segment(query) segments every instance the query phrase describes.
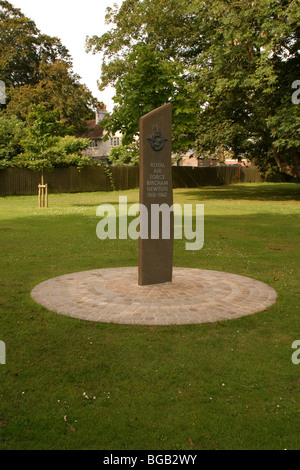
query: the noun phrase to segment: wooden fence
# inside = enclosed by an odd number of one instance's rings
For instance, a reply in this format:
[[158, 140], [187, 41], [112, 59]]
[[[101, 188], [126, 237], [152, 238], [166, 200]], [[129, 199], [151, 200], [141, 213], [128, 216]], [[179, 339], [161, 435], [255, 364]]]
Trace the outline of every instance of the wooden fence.
[[[58, 168], [51, 172], [44, 172], [44, 180], [48, 185], [49, 193], [61, 193], [84, 192], [120, 190], [124, 190], [138, 188], [139, 184], [139, 167], [109, 167], [111, 178], [105, 173], [104, 167], [95, 167], [91, 166], [78, 170], [74, 167], [64, 168]], [[232, 184], [240, 182], [259, 182], [263, 181], [257, 167], [220, 166], [216, 167], [173, 167], [173, 188], [190, 188], [202, 186], [215, 186]], [[0, 170], [0, 196], [21, 195], [36, 195], [38, 191], [38, 185], [41, 180], [41, 174], [27, 169], [11, 168]], [[285, 181], [285, 176], [279, 175], [276, 181]]]

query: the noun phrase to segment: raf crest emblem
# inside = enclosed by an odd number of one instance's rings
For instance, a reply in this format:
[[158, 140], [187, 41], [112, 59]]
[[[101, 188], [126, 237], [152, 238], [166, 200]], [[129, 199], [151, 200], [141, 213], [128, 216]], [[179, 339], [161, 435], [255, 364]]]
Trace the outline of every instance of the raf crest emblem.
[[163, 137], [161, 133], [161, 129], [160, 128], [155, 126], [153, 130], [154, 133], [151, 138], [148, 139], [153, 150], [157, 152], [163, 150], [165, 146], [165, 144], [168, 140]]

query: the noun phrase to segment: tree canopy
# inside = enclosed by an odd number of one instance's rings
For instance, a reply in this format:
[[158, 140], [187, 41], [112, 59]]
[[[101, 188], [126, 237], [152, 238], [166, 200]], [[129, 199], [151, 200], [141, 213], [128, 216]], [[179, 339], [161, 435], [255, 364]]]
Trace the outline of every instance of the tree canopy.
[[43, 105], [38, 105], [33, 107], [27, 118], [27, 125], [25, 135], [21, 142], [22, 146], [24, 150], [14, 160], [15, 165], [37, 170], [50, 170], [56, 167], [74, 166], [81, 167], [91, 160], [82, 156], [82, 151], [86, 149], [90, 143], [90, 139], [77, 138], [66, 134], [66, 130], [63, 123], [58, 119], [57, 112], [49, 110]]
[[13, 158], [20, 154], [24, 150], [21, 142], [25, 136], [26, 131], [25, 128], [25, 123], [14, 116], [10, 117], [6, 116], [2, 116], [0, 119], [0, 168], [4, 168], [11, 165]]
[[277, 164], [280, 170], [300, 178], [300, 107], [292, 102], [292, 83], [299, 78], [300, 62], [300, 0], [209, 0], [204, 2], [199, 0], [125, 0], [121, 6], [107, 9], [106, 21], [114, 27], [99, 37], [95, 36], [88, 39], [87, 48], [95, 53], [102, 52], [104, 58], [100, 83], [103, 88], [110, 84], [116, 87], [115, 107], [106, 124], [111, 131], [120, 130], [125, 136], [125, 143], [129, 143], [138, 132], [138, 118], [150, 110], [169, 101], [173, 103], [174, 117], [174, 150], [181, 151], [193, 148], [196, 153], [221, 151], [231, 151], [236, 158], [248, 157], [266, 171]]
[[96, 105], [96, 100], [86, 86], [80, 83], [80, 77], [72, 72], [72, 59], [67, 49], [63, 46], [58, 38], [48, 36], [40, 32], [33, 21], [26, 17], [21, 11], [6, 0], [0, 0], [0, 79], [6, 84], [7, 105], [0, 105], [0, 110], [10, 116], [16, 116], [24, 121], [30, 112], [33, 105], [43, 104], [57, 113], [57, 118], [64, 121], [69, 128], [69, 132], [75, 135], [81, 135], [86, 128], [86, 121], [94, 115], [92, 110]]
[[68, 50], [62, 45], [60, 40], [40, 33], [34, 22], [25, 16], [20, 9], [16, 8], [6, 0], [0, 0], [0, 46], [1, 50], [0, 57], [0, 73], [1, 79], [5, 82], [7, 87], [12, 86], [18, 86], [38, 83], [40, 79], [39, 67], [42, 62], [49, 64], [53, 63], [58, 60], [62, 60], [71, 65], [72, 61]]
[[68, 128], [70, 134], [79, 135], [83, 134], [86, 130], [86, 121], [93, 117], [92, 107], [97, 103], [86, 86], [80, 83], [78, 77], [72, 73], [69, 65], [62, 61], [58, 61], [53, 64], [49, 64], [41, 63], [39, 70], [40, 72], [40, 81], [34, 85], [29, 84], [17, 87], [11, 87], [8, 92], [9, 101], [6, 107], [6, 114], [16, 116], [25, 121], [33, 105], [43, 104], [56, 112], [57, 119], [63, 121]]

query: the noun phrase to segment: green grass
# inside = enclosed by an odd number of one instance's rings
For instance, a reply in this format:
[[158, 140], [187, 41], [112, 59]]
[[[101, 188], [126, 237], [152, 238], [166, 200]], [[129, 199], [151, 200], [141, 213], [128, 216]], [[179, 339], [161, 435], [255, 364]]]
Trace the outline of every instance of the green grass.
[[295, 184], [250, 184], [225, 187], [175, 190], [175, 203], [205, 203], [205, 244], [201, 251], [185, 251], [184, 240], [175, 240], [174, 265], [178, 266], [226, 271], [255, 278], [275, 288], [278, 294], [278, 303], [263, 312], [244, 318], [212, 324], [163, 327], [151, 327], [90, 323], [57, 315], [36, 304], [30, 297], [31, 289], [44, 280], [67, 273], [99, 268], [137, 265], [137, 242], [129, 240], [101, 241], [96, 238], [96, 207], [103, 202], [118, 203], [119, 194], [128, 195], [128, 203], [138, 202], [138, 191], [50, 195], [50, 208], [37, 210], [37, 197], [0, 197], [0, 239], [2, 248], [0, 262], [0, 340], [6, 341], [7, 365], [0, 365], [0, 449], [136, 449], [158, 450], [239, 449], [300, 449], [299, 421], [300, 417], [300, 367], [291, 362], [293, 340], [300, 340], [300, 290], [299, 247], [300, 186]]

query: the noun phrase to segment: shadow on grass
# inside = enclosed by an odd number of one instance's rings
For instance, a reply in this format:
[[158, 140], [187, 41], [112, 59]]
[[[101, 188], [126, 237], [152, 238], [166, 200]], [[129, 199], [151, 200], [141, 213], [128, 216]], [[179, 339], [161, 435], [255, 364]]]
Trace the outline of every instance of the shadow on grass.
[[248, 184], [247, 185], [241, 184], [227, 186], [215, 187], [210, 186], [192, 189], [179, 189], [175, 191], [177, 196], [181, 194], [188, 197], [195, 196], [195, 199], [208, 200], [224, 199], [231, 200], [242, 200], [281, 201], [300, 200], [300, 184], [296, 183], [269, 183], [265, 184]]
[[[224, 186], [208, 186], [196, 188], [174, 188], [174, 196], [177, 197], [182, 195], [183, 198], [189, 198], [194, 197], [198, 200], [218, 200], [222, 199], [229, 200], [246, 200], [269, 201], [283, 201], [300, 200], [300, 183], [250, 183], [248, 184], [239, 184]], [[138, 192], [135, 199], [132, 194], [128, 194], [127, 204], [130, 205], [138, 202]], [[118, 206], [120, 201], [116, 200], [102, 201], [99, 198], [99, 205], [108, 203], [114, 206]], [[69, 204], [74, 207], [91, 207], [95, 206], [95, 203], [86, 203], [80, 204]], [[112, 199], [117, 198], [119, 196], [126, 196], [126, 190], [119, 194], [112, 193]]]
[[[119, 201], [99, 201], [99, 204], [91, 203], [87, 203], [77, 204], [79, 203], [74, 204], [70, 204], [70, 207], [95, 207], [95, 210], [98, 206], [107, 204], [113, 206], [117, 208], [119, 207]], [[129, 206], [139, 202], [137, 201], [139, 200], [130, 200], [128, 197], [127, 201], [127, 205]], [[122, 197], [127, 196], [123, 194]]]
[[[300, 200], [300, 183], [241, 183], [224, 186], [204, 186], [192, 188], [174, 188], [174, 195], [186, 197], [189, 199], [194, 196], [198, 200], [218, 200], [222, 199], [231, 200], [238, 200], [283, 201]], [[119, 196], [128, 196], [127, 204], [130, 205], [139, 202], [139, 189], [135, 190], [108, 192], [74, 193], [65, 193], [67, 201], [63, 201], [59, 197], [55, 200], [55, 196], [63, 196], [64, 193], [58, 194], [50, 194], [50, 203], [66, 204], [71, 207], [97, 207], [102, 204], [110, 204], [114, 206], [119, 206]], [[86, 197], [89, 201], [77, 202], [72, 203], [68, 198], [73, 195], [75, 198]], [[13, 200], [23, 196], [0, 196], [3, 200], [11, 198]]]
[[[241, 200], [274, 201], [285, 201], [300, 200], [300, 183], [254, 183], [252, 184], [239, 184], [224, 186], [210, 186], [195, 188], [174, 188], [174, 197], [193, 198], [198, 201], [211, 200]], [[118, 196], [126, 196], [126, 190], [121, 193], [111, 193], [111, 199], [101, 200], [101, 196], [98, 202], [69, 203], [73, 207], [95, 207], [104, 204], [109, 204], [117, 208], [119, 205]], [[138, 202], [138, 189], [136, 197], [129, 193], [127, 201], [128, 206]]]

